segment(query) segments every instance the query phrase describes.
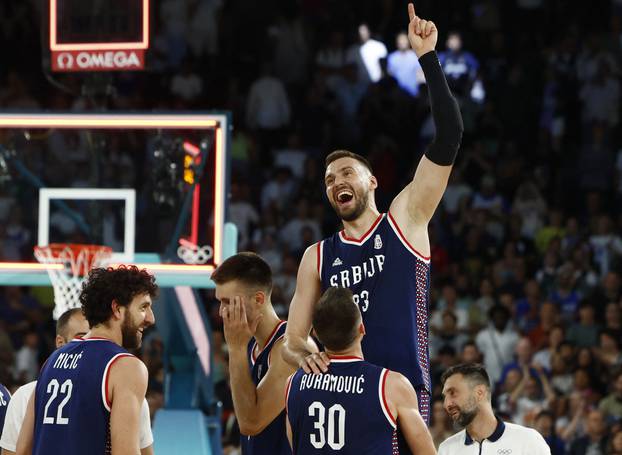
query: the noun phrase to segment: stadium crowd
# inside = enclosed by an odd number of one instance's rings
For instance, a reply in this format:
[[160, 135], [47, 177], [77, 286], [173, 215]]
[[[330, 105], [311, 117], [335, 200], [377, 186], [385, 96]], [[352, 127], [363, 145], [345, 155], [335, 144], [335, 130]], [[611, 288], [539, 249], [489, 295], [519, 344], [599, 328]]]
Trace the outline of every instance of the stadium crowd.
[[[454, 431], [440, 401], [440, 374], [459, 361], [482, 361], [494, 381], [494, 409], [503, 418], [538, 429], [555, 454], [622, 454], [622, 138], [619, 119], [622, 54], [622, 4], [618, 1], [595, 0], [588, 9], [575, 10], [562, 1], [526, 0], [420, 1], [416, 8], [437, 23], [442, 33], [438, 48], [441, 62], [463, 113], [465, 135], [447, 190], [431, 225], [432, 262], [430, 345], [434, 383], [432, 434], [437, 445]], [[233, 115], [231, 198], [228, 217], [239, 229], [238, 250], [255, 250], [270, 264], [276, 277], [272, 302], [284, 319], [295, 287], [298, 262], [306, 247], [337, 230], [337, 219], [326, 200], [323, 187], [324, 156], [336, 148], [351, 149], [368, 157], [381, 186], [376, 197], [381, 212], [411, 177], [416, 163], [434, 134], [423, 75], [403, 33], [406, 2], [305, 0], [281, 1], [164, 0], [155, 4], [153, 43], [144, 73], [115, 73], [112, 93], [103, 99], [79, 93], [85, 76], [55, 74], [52, 86], [41, 69], [42, 18], [38, 1], [0, 3], [2, 63], [0, 67], [0, 109], [230, 110]], [[0, 382], [13, 388], [34, 378], [53, 345], [52, 296], [49, 288], [4, 287], [0, 294]], [[36, 230], [36, 199], [29, 183], [14, 175], [13, 183], [0, 189], [0, 260], [31, 260]], [[203, 293], [214, 332], [214, 382], [223, 406], [223, 440], [233, 454], [238, 437], [227, 380], [227, 353], [215, 299]], [[57, 154], [84, 176], [89, 174], [87, 145], [73, 140], [69, 133], [51, 140], [43, 158], [33, 152], [21, 158], [51, 186], [59, 183]], [[149, 191], [144, 166], [148, 150], [133, 150], [130, 143], [110, 143], [102, 182], [110, 186], [134, 186], [143, 195]], [[153, 412], [163, 404], [163, 344], [152, 331], [141, 352], [150, 372], [149, 400]], [[137, 225], [137, 238], [150, 237], [148, 225]]]

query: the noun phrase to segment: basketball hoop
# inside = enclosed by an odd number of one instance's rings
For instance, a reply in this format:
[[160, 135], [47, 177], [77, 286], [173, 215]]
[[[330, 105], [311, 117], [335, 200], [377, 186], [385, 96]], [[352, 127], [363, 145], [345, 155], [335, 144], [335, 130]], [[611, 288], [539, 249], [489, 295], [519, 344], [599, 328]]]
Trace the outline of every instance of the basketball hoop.
[[54, 243], [46, 246], [35, 246], [34, 253], [37, 260], [43, 264], [64, 264], [63, 269], [49, 268], [47, 270], [54, 289], [55, 305], [53, 317], [56, 321], [64, 312], [70, 309], [80, 307], [79, 297], [81, 290], [81, 286], [89, 270], [100, 265], [112, 255], [112, 248], [100, 245]]

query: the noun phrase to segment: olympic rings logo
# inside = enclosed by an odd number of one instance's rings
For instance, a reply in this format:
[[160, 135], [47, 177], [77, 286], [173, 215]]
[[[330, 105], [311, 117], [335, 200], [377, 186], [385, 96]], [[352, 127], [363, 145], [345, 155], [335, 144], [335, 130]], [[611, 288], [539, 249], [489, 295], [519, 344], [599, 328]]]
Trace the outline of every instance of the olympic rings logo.
[[194, 245], [190, 246], [180, 245], [177, 250], [178, 257], [186, 264], [204, 264], [210, 260], [213, 256], [213, 249], [210, 245], [205, 245], [201, 247]]

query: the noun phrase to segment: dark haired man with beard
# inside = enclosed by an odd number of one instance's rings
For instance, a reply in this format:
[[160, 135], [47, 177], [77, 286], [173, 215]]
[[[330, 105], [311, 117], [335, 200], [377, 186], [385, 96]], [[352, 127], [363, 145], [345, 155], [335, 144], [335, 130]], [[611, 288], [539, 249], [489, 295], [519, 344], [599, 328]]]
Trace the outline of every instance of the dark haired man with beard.
[[91, 454], [140, 454], [139, 441], [141, 406], [146, 392], [148, 375], [146, 366], [126, 349], [136, 349], [141, 345], [143, 330], [154, 324], [155, 320], [152, 310], [152, 301], [158, 290], [154, 277], [146, 271], [133, 266], [114, 268], [98, 268], [91, 270], [80, 294], [82, 309], [91, 330], [82, 338], [76, 338], [53, 353], [42, 368], [34, 393], [30, 400], [17, 445], [17, 454], [38, 454], [62, 453], [66, 455]]
[[439, 447], [438, 455], [471, 454], [485, 455], [490, 454], [535, 455], [550, 455], [550, 449], [543, 438], [536, 430], [518, 425], [501, 421], [494, 415], [491, 402], [491, 393], [490, 382], [487, 372], [481, 364], [461, 364], [451, 367], [442, 374], [444, 408], [453, 420], [455, 428], [463, 430], [444, 440]]
[[[413, 179], [395, 198], [386, 214], [379, 212], [376, 206], [374, 193], [378, 183], [367, 160], [360, 155], [344, 150], [333, 151], [326, 159], [325, 183], [327, 198], [343, 222], [343, 230], [311, 247], [304, 253], [299, 269], [295, 294], [291, 303], [283, 355], [289, 363], [314, 373], [326, 372], [330, 359], [323, 353], [313, 353], [307, 342], [314, 306], [323, 291], [330, 287], [346, 287], [353, 291], [355, 300], [361, 311], [368, 335], [362, 341], [363, 352], [367, 361], [401, 373], [409, 379], [417, 392], [420, 413], [426, 422], [429, 417], [429, 400], [431, 388], [428, 347], [428, 309], [430, 273], [430, 246], [428, 236], [428, 224], [443, 195], [461, 139], [463, 127], [459, 108], [448, 87], [435, 50], [438, 33], [434, 23], [415, 16], [414, 6], [409, 4], [408, 37], [422, 67], [429, 90], [432, 113], [436, 129], [436, 137], [419, 162]], [[403, 438], [400, 442], [400, 450], [407, 451]]]

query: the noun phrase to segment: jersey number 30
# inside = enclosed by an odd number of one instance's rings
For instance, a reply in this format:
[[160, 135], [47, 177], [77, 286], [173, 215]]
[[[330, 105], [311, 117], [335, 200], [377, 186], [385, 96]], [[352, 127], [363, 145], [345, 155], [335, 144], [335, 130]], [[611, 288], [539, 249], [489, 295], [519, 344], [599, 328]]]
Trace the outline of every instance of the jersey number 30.
[[[56, 424], [65, 425], [69, 423], [69, 418], [62, 415], [63, 409], [70, 399], [72, 394], [73, 386], [72, 380], [68, 379], [60, 385], [56, 379], [52, 379], [47, 386], [47, 394], [52, 393], [46, 404], [44, 410], [44, 415], [43, 424]], [[59, 389], [61, 395], [65, 396], [57, 407], [56, 418], [48, 416], [49, 407], [59, 394]]]
[[309, 406], [308, 411], [309, 416], [317, 418], [314, 422], [314, 428], [318, 430], [318, 434], [310, 434], [310, 443], [317, 449], [322, 449], [326, 443], [334, 450], [341, 450], [345, 444], [345, 424], [346, 410], [339, 404], [334, 404], [328, 410], [327, 435], [325, 425], [326, 415], [325, 408], [320, 402], [316, 401]]

